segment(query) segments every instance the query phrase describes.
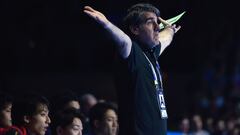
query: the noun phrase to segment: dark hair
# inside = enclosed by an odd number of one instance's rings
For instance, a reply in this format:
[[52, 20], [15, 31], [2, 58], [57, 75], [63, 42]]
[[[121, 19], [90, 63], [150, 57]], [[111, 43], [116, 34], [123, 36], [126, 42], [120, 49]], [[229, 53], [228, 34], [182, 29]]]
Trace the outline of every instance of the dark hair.
[[111, 103], [107, 102], [102, 102], [98, 103], [91, 108], [89, 114], [90, 121], [90, 125], [93, 129], [94, 127], [94, 121], [97, 120], [102, 121], [104, 118], [104, 116], [107, 111], [108, 110], [110, 109], [116, 112], [117, 114], [117, 109], [115, 105]]
[[13, 118], [15, 119], [16, 123], [14, 124], [19, 125], [25, 124], [24, 123], [23, 118], [25, 115], [30, 116], [32, 116], [36, 114], [37, 113], [37, 109], [39, 105], [43, 105], [49, 108], [49, 102], [47, 98], [43, 96], [35, 94], [28, 94], [30, 95], [25, 95], [24, 98], [17, 102], [13, 109]]
[[56, 132], [56, 128], [59, 126], [63, 128], [67, 127], [69, 125], [73, 122], [74, 118], [79, 118], [82, 122], [83, 117], [79, 110], [78, 110], [74, 108], [70, 108], [63, 110], [56, 113], [53, 121], [53, 134], [57, 134]]
[[140, 24], [144, 21], [145, 21], [143, 17], [143, 13], [148, 12], [152, 12], [156, 14], [156, 16], [160, 16], [160, 12], [157, 8], [150, 4], [144, 3], [139, 3], [134, 5], [128, 9], [127, 14], [124, 18], [123, 21], [124, 25], [124, 29], [129, 33], [127, 34], [131, 34], [129, 32], [129, 26], [136, 26]]
[[73, 119], [77, 117], [78, 118], [81, 120], [82, 119], [82, 115], [81, 115], [80, 111], [74, 108], [68, 108], [68, 109], [58, 112], [58, 114], [56, 116], [56, 125], [58, 126], [65, 127], [72, 123]]
[[78, 101], [79, 103], [79, 98], [78, 98], [76, 93], [75, 93], [71, 90], [67, 90], [65, 91], [64, 91], [56, 95], [52, 98], [53, 100], [54, 105], [52, 109], [55, 111], [63, 110], [66, 105], [67, 104], [71, 101]]
[[10, 95], [6, 93], [2, 92], [0, 92], [0, 111], [5, 109], [7, 106], [8, 105], [13, 103], [13, 97]]

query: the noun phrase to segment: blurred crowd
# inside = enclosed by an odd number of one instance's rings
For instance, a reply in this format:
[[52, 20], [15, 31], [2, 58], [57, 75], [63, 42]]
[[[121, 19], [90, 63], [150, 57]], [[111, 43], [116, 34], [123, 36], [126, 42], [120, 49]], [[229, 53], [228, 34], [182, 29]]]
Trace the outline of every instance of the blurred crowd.
[[118, 131], [118, 118], [117, 107], [116, 103], [103, 100], [99, 100], [93, 95], [88, 93], [77, 97], [77, 94], [70, 90], [65, 92], [59, 93], [53, 96], [50, 101], [47, 97], [42, 95], [34, 93], [23, 94], [13, 98], [12, 96], [4, 92], [0, 92], [0, 135], [117, 135]]

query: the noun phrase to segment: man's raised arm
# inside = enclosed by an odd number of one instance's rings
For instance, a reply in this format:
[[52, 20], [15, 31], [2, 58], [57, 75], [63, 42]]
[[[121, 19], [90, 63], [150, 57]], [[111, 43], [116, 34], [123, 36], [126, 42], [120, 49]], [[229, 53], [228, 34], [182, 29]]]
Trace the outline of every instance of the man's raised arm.
[[129, 55], [131, 50], [132, 42], [128, 35], [127, 35], [121, 30], [110, 22], [102, 13], [88, 6], [85, 6], [84, 9], [84, 13], [85, 13], [89, 16], [95, 20], [101, 25], [103, 26], [103, 28], [107, 30], [108, 33], [109, 31], [110, 37], [111, 35], [113, 39], [116, 43], [119, 54], [124, 58], [127, 58]]
[[164, 28], [159, 34], [159, 40], [161, 44], [161, 51], [159, 55], [161, 55], [162, 52], [169, 46], [172, 41], [174, 34], [182, 27], [180, 26], [176, 27], [176, 26], [174, 23], [173, 25], [169, 24], [166, 20], [163, 20], [160, 16], [159, 19], [164, 26]]

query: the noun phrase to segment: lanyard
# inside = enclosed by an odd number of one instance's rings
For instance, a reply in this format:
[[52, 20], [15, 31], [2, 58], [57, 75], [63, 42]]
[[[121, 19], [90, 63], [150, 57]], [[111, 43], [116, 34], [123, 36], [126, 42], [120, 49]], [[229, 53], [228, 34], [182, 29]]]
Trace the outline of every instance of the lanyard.
[[[157, 74], [156, 71], [153, 65], [149, 59], [143, 51], [143, 53], [144, 55], [148, 61], [150, 65], [153, 75], [154, 81], [154, 83], [157, 87], [159, 85], [157, 75], [158, 74], [160, 81], [159, 79], [160, 83], [162, 89], [163, 88], [162, 79], [160, 73], [159, 69], [158, 71], [157, 69]], [[159, 68], [159, 64], [157, 60], [156, 59], [156, 63], [158, 70]]]
[[[168, 116], [165, 103], [164, 97], [163, 93], [162, 80], [160, 73], [160, 71], [158, 69], [160, 68], [158, 63], [156, 59], [155, 58], [156, 62], [156, 67], [157, 65], [156, 69], [157, 67], [156, 71], [153, 65], [149, 59], [143, 51], [143, 53], [144, 55], [148, 61], [152, 70], [154, 81], [154, 82], [156, 89], [158, 104], [159, 109], [161, 116], [162, 119], [167, 119], [168, 117]], [[158, 75], [160, 80], [159, 80], [161, 84], [160, 83], [161, 87], [160, 89], [159, 87], [158, 79], [157, 77], [157, 73]]]

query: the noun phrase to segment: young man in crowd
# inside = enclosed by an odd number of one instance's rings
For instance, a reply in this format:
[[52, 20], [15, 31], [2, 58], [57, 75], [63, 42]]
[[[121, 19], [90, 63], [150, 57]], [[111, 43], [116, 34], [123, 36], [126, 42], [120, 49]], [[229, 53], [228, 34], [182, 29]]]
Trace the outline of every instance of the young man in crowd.
[[79, 111], [80, 110], [78, 110], [74, 108], [68, 108], [68, 109], [57, 112], [57, 113], [54, 120], [53, 121], [53, 130], [56, 130], [52, 133], [55, 135], [82, 135], [83, 126], [82, 123], [81, 118], [82, 120], [82, 116]]
[[86, 135], [117, 135], [118, 133], [118, 121], [117, 108], [112, 104], [105, 102], [101, 102], [99, 103], [98, 103], [90, 109], [89, 116], [90, 120], [90, 124], [91, 128], [90, 133]]
[[13, 115], [14, 121], [16, 124], [16, 126], [20, 128], [23, 134], [24, 135], [45, 135], [51, 121], [48, 114], [49, 114], [49, 102], [46, 97], [35, 94], [31, 94], [27, 95], [24, 95], [22, 99], [16, 103], [15, 110], [14, 108]]

